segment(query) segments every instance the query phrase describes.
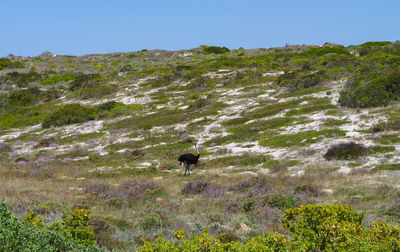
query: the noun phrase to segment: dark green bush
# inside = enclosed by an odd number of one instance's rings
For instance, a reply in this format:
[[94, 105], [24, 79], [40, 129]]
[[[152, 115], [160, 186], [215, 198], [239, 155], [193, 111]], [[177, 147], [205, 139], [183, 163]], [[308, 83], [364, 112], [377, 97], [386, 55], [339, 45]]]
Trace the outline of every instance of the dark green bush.
[[38, 73], [34, 71], [31, 71], [27, 73], [23, 73], [17, 72], [13, 71], [15, 72], [8, 73], [6, 76], [6, 79], [10, 82], [14, 84], [17, 84], [17, 86], [22, 87], [26, 87], [30, 83], [38, 81], [42, 78], [41, 74]]
[[24, 68], [24, 65], [20, 62], [16, 61], [12, 62], [12, 61], [6, 58], [0, 58], [0, 71], [7, 68], [9, 69], [20, 68]]
[[[53, 230], [45, 229], [47, 228], [39, 229], [42, 220], [32, 215], [33, 218], [28, 218], [33, 222], [23, 222], [11, 215], [4, 201], [0, 205], [0, 251], [57, 251], [103, 251], [91, 245], [85, 246], [80, 244], [68, 235]], [[70, 230], [78, 230], [73, 228]]]
[[324, 158], [328, 160], [336, 159], [339, 160], [347, 160], [356, 159], [369, 153], [369, 149], [359, 144], [352, 142], [348, 142], [350, 143], [343, 143], [335, 145], [329, 148], [327, 152], [325, 153]]
[[81, 99], [98, 98], [100, 98], [106, 95], [112, 94], [113, 93], [117, 90], [115, 86], [109, 85], [98, 85], [100, 86], [88, 87], [79, 89], [76, 93]]
[[42, 128], [48, 128], [52, 126], [60, 126], [72, 124], [76, 123], [80, 123], [96, 119], [97, 115], [93, 109], [82, 106], [79, 104], [68, 104], [45, 117], [42, 123]]
[[339, 99], [339, 103], [345, 106], [355, 108], [360, 107], [362, 108], [371, 107], [388, 106], [391, 102], [400, 100], [400, 72], [396, 72], [388, 75], [389, 76], [382, 76], [376, 77], [370, 80], [365, 80], [361, 79], [353, 80], [350, 86], [346, 89], [341, 91]]
[[32, 104], [40, 98], [40, 90], [36, 88], [29, 88], [31, 89], [16, 90], [18, 91], [11, 92], [9, 96], [8, 97], [7, 107], [25, 106], [28, 105]]
[[97, 110], [102, 111], [109, 111], [114, 108], [120, 105], [124, 105], [123, 104], [115, 101], [111, 101], [109, 102], [103, 103], [97, 106], [96, 107]]
[[387, 41], [378, 41], [376, 42], [367, 42], [360, 45], [356, 47], [357, 51], [359, 52], [360, 56], [364, 56], [374, 52], [381, 51], [382, 51], [382, 47], [392, 44], [391, 42]]
[[69, 90], [71, 91], [75, 91], [80, 89], [83, 88], [83, 89], [92, 87], [97, 87], [99, 82], [105, 81], [104, 80], [100, 74], [78, 74], [70, 84]]
[[313, 47], [299, 55], [309, 57], [317, 56], [321, 56], [329, 53], [342, 54], [348, 54], [349, 56], [350, 52], [346, 48], [338, 46], [331, 47], [327, 46], [322, 46], [324, 47]]
[[393, 43], [389, 41], [370, 41], [372, 42], [367, 42], [360, 45], [361, 46], [383, 46], [388, 45]]
[[206, 54], [212, 54], [210, 53], [218, 54], [222, 54], [229, 53], [230, 51], [229, 49], [225, 47], [213, 46], [205, 46], [203, 50], [203, 53]]

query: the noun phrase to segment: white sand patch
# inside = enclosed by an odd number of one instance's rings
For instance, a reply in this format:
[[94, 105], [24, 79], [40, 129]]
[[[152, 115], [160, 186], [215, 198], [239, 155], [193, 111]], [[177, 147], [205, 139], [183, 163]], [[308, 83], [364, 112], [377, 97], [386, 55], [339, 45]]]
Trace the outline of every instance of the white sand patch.
[[233, 96], [242, 94], [242, 92], [239, 92], [244, 88], [242, 87], [240, 88], [238, 88], [225, 91], [222, 94], [221, 92], [221, 96]]
[[348, 167], [342, 166], [337, 172], [341, 173], [348, 174], [350, 173], [352, 169]]
[[273, 93], [277, 91], [275, 90], [265, 90], [265, 94], [263, 94], [256, 97], [261, 98], [266, 98], [271, 97], [272, 92]]
[[56, 131], [58, 132], [62, 132], [62, 137], [60, 138], [64, 138], [72, 135], [85, 134], [99, 132], [103, 126], [104, 122], [103, 120], [98, 120], [96, 121], [89, 121], [82, 124], [77, 124], [69, 125], [61, 127], [55, 127]]
[[130, 96], [126, 96], [124, 97], [119, 97], [117, 100], [125, 105], [138, 104], [139, 104], [143, 105], [148, 103], [151, 102], [151, 98], [147, 97], [138, 97]]
[[230, 72], [230, 70], [221, 69], [217, 72], [211, 72], [204, 74], [203, 73], [203, 77], [208, 78], [213, 78], [211, 79], [215, 78], [217, 79], [222, 78], [226, 76], [229, 76], [235, 74], [235, 72]]
[[161, 145], [166, 145], [166, 143], [164, 142], [160, 142], [162, 143], [152, 145], [148, 145], [140, 149], [145, 149], [155, 147]]
[[[274, 159], [278, 159], [283, 156], [287, 153], [287, 150], [282, 148], [283, 149], [275, 149], [258, 145], [258, 142], [247, 142], [245, 143], [230, 143], [226, 145], [222, 145], [210, 147], [209, 146], [208, 151], [212, 151], [215, 152], [219, 150], [217, 149], [225, 149], [229, 150], [230, 153], [222, 155], [214, 156], [210, 156], [210, 159], [219, 158], [217, 157], [235, 156], [238, 154], [249, 153], [270, 155], [274, 157]], [[248, 147], [243, 147], [245, 146], [250, 146]]]
[[184, 124], [180, 123], [182, 124], [177, 124], [174, 126], [174, 130], [177, 131], [184, 131], [186, 128], [188, 124]]
[[165, 127], [163, 126], [156, 126], [158, 127], [154, 127], [150, 130], [152, 134], [153, 132], [153, 134], [156, 133], [154, 134], [161, 133], [165, 133], [166, 131]]
[[276, 77], [284, 74], [286, 72], [282, 71], [277, 71], [279, 72], [268, 72], [261, 75], [264, 77], [268, 77], [266, 76], [272, 77]]
[[32, 126], [31, 126], [19, 129], [14, 129], [6, 131], [7, 133], [1, 136], [0, 137], [0, 141], [4, 141], [16, 138], [23, 134], [30, 132], [35, 131], [41, 128], [41, 124], [36, 125]]
[[303, 124], [294, 124], [284, 127], [280, 128], [280, 133], [283, 134], [296, 134], [302, 132], [314, 130], [316, 131], [320, 130], [320, 126], [323, 122], [324, 121], [317, 120], [309, 123]]
[[184, 106], [178, 107], [178, 109], [183, 110], [187, 109], [189, 106], [190, 105], [186, 105]]
[[137, 84], [137, 86], [147, 82], [149, 81], [158, 78], [155, 76], [148, 76], [137, 80], [135, 84], [136, 86]]

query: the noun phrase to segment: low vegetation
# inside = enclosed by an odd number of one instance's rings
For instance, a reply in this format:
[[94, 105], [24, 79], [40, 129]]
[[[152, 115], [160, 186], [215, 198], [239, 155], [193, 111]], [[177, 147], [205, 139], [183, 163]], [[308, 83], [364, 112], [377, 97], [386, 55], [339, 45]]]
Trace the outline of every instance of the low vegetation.
[[72, 124], [76, 123], [80, 123], [96, 119], [97, 115], [93, 109], [82, 106], [78, 104], [67, 104], [50, 114], [45, 117], [42, 124], [42, 128], [48, 128], [52, 126], [60, 126]]
[[359, 158], [359, 157], [367, 155], [370, 152], [369, 149], [361, 145], [354, 142], [351, 142], [347, 143], [341, 143], [333, 146], [329, 148], [327, 152], [324, 154], [324, 158], [328, 160], [336, 159], [341, 160], [350, 160]]
[[[400, 145], [399, 82], [400, 42], [382, 42], [345, 46], [327, 43], [321, 46], [293, 45], [277, 48], [237, 49], [215, 46], [205, 46], [183, 51], [145, 50], [128, 53], [95, 54], [80, 56], [55, 55], [47, 52], [36, 57], [10, 57], [0, 59], [0, 195], [8, 203], [0, 206], [0, 250], [63, 251], [178, 251], [182, 250], [217, 251], [398, 251], [400, 218], [398, 178], [400, 167], [397, 153]], [[186, 153], [196, 154], [195, 142], [201, 155], [198, 164], [191, 166], [190, 176], [183, 177], [184, 167], [177, 162], [179, 156]]]
[[374, 222], [371, 228], [362, 228], [363, 214], [355, 213], [349, 206], [335, 205], [306, 205], [298, 208], [288, 209], [282, 219], [284, 227], [288, 229], [293, 240], [275, 232], [269, 232], [254, 237], [242, 244], [234, 239], [226, 241], [222, 239], [222, 235], [216, 238], [208, 234], [206, 230], [203, 234], [187, 238], [183, 229], [173, 233], [177, 242], [168, 241], [162, 236], [153, 243], [147, 241], [139, 251], [157, 251], [161, 250], [176, 251], [197, 250], [228, 251], [308, 251], [312, 250], [323, 251], [341, 250], [346, 251], [350, 250], [375, 251], [395, 251], [400, 249], [400, 243], [398, 239], [400, 234], [400, 229], [383, 222]]

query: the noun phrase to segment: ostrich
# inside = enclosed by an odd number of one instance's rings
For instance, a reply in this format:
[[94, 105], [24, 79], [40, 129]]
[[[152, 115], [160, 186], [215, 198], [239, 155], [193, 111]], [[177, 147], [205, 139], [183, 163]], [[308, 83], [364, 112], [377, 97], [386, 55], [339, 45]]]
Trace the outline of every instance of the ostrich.
[[197, 163], [199, 159], [200, 155], [199, 151], [197, 147], [197, 145], [195, 142], [195, 147], [197, 151], [197, 156], [193, 154], [190, 153], [181, 155], [178, 159], [178, 160], [181, 166], [182, 162], [183, 163], [185, 167], [185, 171], [184, 176], [186, 176], [187, 171], [189, 176], [190, 176], [190, 171], [189, 169], [191, 164], [197, 164]]

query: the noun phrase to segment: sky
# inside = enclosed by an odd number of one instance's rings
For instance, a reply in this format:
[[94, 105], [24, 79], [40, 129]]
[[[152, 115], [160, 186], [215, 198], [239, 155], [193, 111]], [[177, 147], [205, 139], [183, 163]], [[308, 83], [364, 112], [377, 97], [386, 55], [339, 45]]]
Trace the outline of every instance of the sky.
[[95, 53], [128, 52], [151, 49], [177, 50], [194, 48], [203, 45], [225, 46], [231, 49], [242, 47], [247, 49], [277, 47], [287, 44], [296, 45], [320, 45], [326, 42], [354, 45], [369, 41], [393, 41], [400, 40], [400, 0], [394, 0], [336, 0], [330, 1], [318, 0], [288, 0], [284, 1], [252, 0], [139, 0], [1, 0], [0, 5], [0, 58], [12, 54], [20, 56], [36, 56], [47, 51], [57, 54], [68, 55], [81, 55]]

